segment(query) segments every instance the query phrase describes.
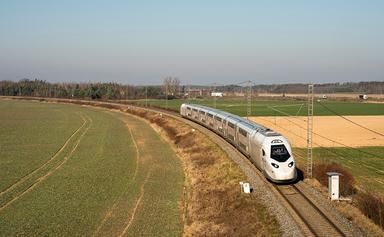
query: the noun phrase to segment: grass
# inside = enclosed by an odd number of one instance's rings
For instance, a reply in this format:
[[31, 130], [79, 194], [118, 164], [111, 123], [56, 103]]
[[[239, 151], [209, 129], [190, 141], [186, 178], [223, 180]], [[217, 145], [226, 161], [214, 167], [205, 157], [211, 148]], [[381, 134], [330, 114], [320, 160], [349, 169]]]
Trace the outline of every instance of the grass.
[[[251, 116], [283, 116], [288, 114], [290, 115], [307, 116], [307, 110], [306, 101], [302, 100], [296, 100], [287, 98], [276, 100], [264, 100], [256, 98], [252, 98]], [[324, 101], [323, 104], [327, 107], [341, 115], [384, 115], [384, 104], [363, 103], [355, 102], [331, 101]], [[225, 111], [242, 116], [246, 116], [247, 110], [247, 101], [243, 98], [227, 98], [217, 98], [216, 103], [216, 108]], [[179, 110], [181, 104], [187, 102], [194, 103], [214, 107], [214, 99], [201, 99], [187, 100], [175, 99], [168, 101], [168, 108]], [[315, 101], [314, 108], [314, 115], [324, 116], [325, 115], [335, 115]], [[152, 99], [147, 101], [148, 105], [153, 106], [157, 106], [165, 108], [166, 104], [165, 100], [154, 100]], [[143, 105], [147, 104], [145, 100], [136, 100], [131, 102], [137, 103]]]
[[[359, 147], [360, 151], [350, 148], [314, 148], [314, 163], [331, 162], [340, 164], [352, 173], [356, 180], [358, 187], [369, 190], [373, 190], [377, 193], [384, 195], [384, 147]], [[306, 149], [298, 148], [294, 148], [295, 157], [298, 163], [299, 167], [305, 170], [306, 164], [306, 160], [302, 157], [306, 157]]]
[[30, 171], [55, 153], [58, 149], [65, 141], [82, 123], [81, 117], [73, 110], [67, 107], [59, 107], [53, 104], [46, 104], [42, 106], [40, 103], [32, 102], [17, 103], [10, 100], [0, 100], [0, 149], [1, 153], [0, 166], [0, 172], [1, 176], [0, 183], [0, 190], [4, 189], [26, 173]]
[[[343, 197], [348, 197], [352, 198], [354, 206], [350, 208], [340, 207], [342, 212], [350, 219], [354, 220], [357, 225], [362, 225], [364, 229], [374, 236], [380, 236], [383, 234], [376, 234], [382, 232], [375, 227], [370, 226], [369, 221], [362, 217], [361, 213], [370, 219], [379, 227], [384, 229], [384, 201], [383, 197], [384, 193], [384, 167], [382, 153], [383, 155], [384, 147], [368, 147], [366, 148], [358, 148], [362, 151], [357, 151], [352, 149], [332, 148], [318, 148], [314, 149], [314, 156], [313, 177], [321, 183], [324, 187], [328, 188], [328, 181], [327, 172], [337, 172], [343, 174], [340, 178], [340, 192]], [[304, 149], [300, 149], [294, 148], [299, 169], [305, 170], [306, 161], [303, 156]], [[360, 211], [354, 210], [356, 206]]]
[[154, 113], [146, 112], [136, 109], [130, 109], [129, 112], [135, 114], [148, 120], [160, 127], [168, 140], [174, 144], [183, 162], [186, 175], [188, 181], [186, 190], [187, 202], [185, 217], [183, 236], [247, 236], [251, 234], [253, 236], [281, 236], [277, 221], [260, 202], [257, 198], [252, 195], [241, 195], [238, 182], [242, 180], [247, 180], [245, 176], [237, 165], [215, 144], [198, 131], [192, 131], [189, 126], [170, 118], [161, 117]]
[[[70, 136], [68, 143], [57, 156], [38, 171], [28, 176], [12, 189], [0, 197], [0, 220], [0, 236], [26, 235], [31, 236], [89, 236], [93, 234], [97, 236], [106, 236], [120, 234], [126, 229], [125, 235], [138, 236], [149, 236], [180, 235], [182, 228], [179, 203], [182, 199], [183, 173], [180, 163], [171, 148], [145, 123], [134, 118], [100, 109], [88, 108], [80, 106], [26, 101], [16, 101], [0, 100], [0, 134], [1, 160], [0, 167], [1, 173], [0, 186], [2, 191], [30, 172], [41, 166], [60, 149]], [[6, 207], [3, 207], [17, 196], [21, 196]], [[129, 133], [126, 123], [130, 126], [133, 136]], [[139, 160], [137, 155], [134, 140], [139, 151]], [[86, 122], [82, 128], [82, 116]], [[78, 133], [73, 133], [78, 129]]]

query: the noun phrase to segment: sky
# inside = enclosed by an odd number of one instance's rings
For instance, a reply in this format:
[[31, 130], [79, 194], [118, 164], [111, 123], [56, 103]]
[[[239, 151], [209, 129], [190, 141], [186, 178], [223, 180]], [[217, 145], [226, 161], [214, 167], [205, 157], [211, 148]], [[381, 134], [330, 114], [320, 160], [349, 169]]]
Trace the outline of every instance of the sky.
[[0, 80], [39, 79], [51, 82], [114, 82], [137, 85], [148, 85], [161, 84], [164, 77], [170, 76], [179, 78], [182, 84], [235, 84], [249, 79], [257, 84], [377, 81], [384, 81], [384, 0], [350, 0], [300, 0], [263, 1], [195, 0], [121, 1], [75, 0], [0, 0]]

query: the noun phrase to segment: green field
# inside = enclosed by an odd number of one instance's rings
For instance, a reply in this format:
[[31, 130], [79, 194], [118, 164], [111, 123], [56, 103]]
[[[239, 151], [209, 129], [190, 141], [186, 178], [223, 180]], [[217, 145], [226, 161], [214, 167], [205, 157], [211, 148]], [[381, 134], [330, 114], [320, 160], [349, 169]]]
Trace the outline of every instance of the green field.
[[[268, 100], [252, 99], [251, 116], [281, 116], [288, 115], [307, 116], [307, 110], [306, 101], [302, 100], [283, 99], [279, 100]], [[355, 102], [327, 101], [323, 101], [322, 104], [341, 115], [384, 115], [384, 104], [363, 103]], [[216, 108], [222, 110], [241, 116], [246, 116], [247, 112], [247, 101], [243, 98], [227, 98], [217, 98], [216, 103]], [[175, 99], [173, 100], [168, 100], [168, 107], [177, 110], [179, 109], [181, 104], [186, 102], [199, 104], [214, 107], [214, 99], [206, 99], [184, 100]], [[314, 102], [314, 115], [336, 115], [328, 110], [318, 102]], [[165, 100], [148, 100], [147, 105], [166, 107], [166, 103]], [[146, 104], [145, 100], [131, 101], [142, 105]]]
[[[338, 163], [350, 171], [356, 179], [357, 183], [361, 188], [373, 191], [384, 195], [384, 147], [361, 147], [356, 149], [348, 148], [314, 148], [313, 151], [314, 163], [318, 163], [326, 161]], [[294, 151], [298, 165], [303, 170], [305, 170], [306, 166], [306, 149], [298, 148], [294, 148]]]
[[0, 236], [109, 236], [113, 235], [136, 236], [176, 236], [181, 233], [183, 224], [181, 218], [180, 204], [182, 197], [184, 177], [180, 162], [171, 149], [148, 124], [130, 116], [105, 110], [73, 105], [68, 105], [27, 101], [0, 100]]

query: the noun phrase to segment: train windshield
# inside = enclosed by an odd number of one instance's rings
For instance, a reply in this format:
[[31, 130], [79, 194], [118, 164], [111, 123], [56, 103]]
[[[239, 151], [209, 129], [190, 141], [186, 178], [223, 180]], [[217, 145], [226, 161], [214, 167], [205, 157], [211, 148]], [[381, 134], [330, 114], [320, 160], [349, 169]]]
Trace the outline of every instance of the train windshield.
[[288, 151], [284, 145], [272, 145], [271, 148], [271, 158], [279, 162], [284, 162], [290, 158], [290, 155]]

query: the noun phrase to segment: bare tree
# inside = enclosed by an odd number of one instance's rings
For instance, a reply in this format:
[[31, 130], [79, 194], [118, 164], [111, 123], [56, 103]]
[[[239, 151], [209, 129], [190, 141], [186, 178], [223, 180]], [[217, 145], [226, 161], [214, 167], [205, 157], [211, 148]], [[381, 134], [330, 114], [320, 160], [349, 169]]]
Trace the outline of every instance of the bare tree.
[[163, 79], [163, 91], [166, 96], [166, 97], [173, 96], [177, 96], [179, 95], [180, 81], [177, 77], [167, 77]]

